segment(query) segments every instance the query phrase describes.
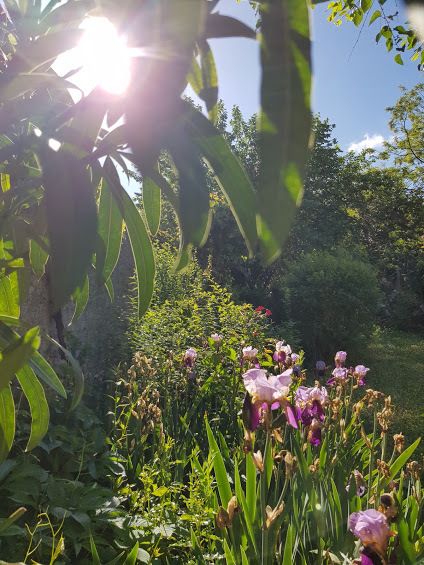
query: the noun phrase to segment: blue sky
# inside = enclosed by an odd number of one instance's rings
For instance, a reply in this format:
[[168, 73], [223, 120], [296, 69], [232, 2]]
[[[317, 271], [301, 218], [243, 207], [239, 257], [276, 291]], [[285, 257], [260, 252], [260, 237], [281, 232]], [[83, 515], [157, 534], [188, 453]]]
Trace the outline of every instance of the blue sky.
[[[313, 67], [314, 71], [313, 110], [336, 125], [334, 132], [342, 149], [347, 150], [355, 143], [370, 139], [369, 144], [389, 137], [390, 131], [387, 125], [388, 115], [384, 108], [394, 105], [399, 96], [399, 84], [411, 88], [424, 79], [416, 64], [409, 61], [404, 56], [405, 66], [398, 65], [393, 59], [395, 52], [387, 53], [385, 46], [375, 43], [375, 37], [380, 28], [378, 20], [369, 27], [367, 21], [363, 27], [356, 28], [352, 23], [344, 23], [338, 27], [327, 21], [326, 2], [316, 7], [312, 12], [313, 36]], [[247, 118], [259, 109], [259, 89], [260, 77], [259, 50], [257, 42], [246, 39], [216, 39], [211, 42], [218, 70], [220, 87], [219, 94], [228, 109], [237, 103]], [[254, 13], [247, 1], [221, 0], [218, 6], [220, 12], [236, 17], [252, 26], [256, 23]], [[387, 0], [388, 14], [391, 3], [399, 13], [399, 23], [404, 23], [406, 16], [396, 0]]]

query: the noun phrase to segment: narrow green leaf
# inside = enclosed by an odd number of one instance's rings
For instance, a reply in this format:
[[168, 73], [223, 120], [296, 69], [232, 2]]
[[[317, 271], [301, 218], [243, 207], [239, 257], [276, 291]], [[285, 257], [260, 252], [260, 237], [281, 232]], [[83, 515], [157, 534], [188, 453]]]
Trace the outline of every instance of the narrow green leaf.
[[255, 249], [257, 240], [256, 219], [256, 200], [254, 190], [246, 173], [240, 163], [231, 150], [224, 138], [211, 122], [202, 114], [194, 109], [187, 103], [185, 107], [188, 119], [188, 124], [190, 128], [195, 142], [214, 174], [216, 180], [224, 194], [246, 243], [251, 256]]
[[252, 524], [255, 522], [256, 512], [256, 499], [257, 495], [256, 482], [256, 468], [253, 462], [252, 456], [251, 452], [246, 455], [246, 499], [248, 511], [249, 519]]
[[18, 370], [17, 377], [25, 395], [28, 401], [32, 419], [30, 435], [25, 451], [29, 451], [37, 446], [47, 432], [49, 421], [49, 409], [44, 390], [42, 386], [36, 377], [33, 371], [28, 365]]
[[199, 95], [199, 94], [203, 87], [203, 83], [202, 72], [201, 68], [195, 57], [192, 57], [191, 67], [187, 77], [188, 82], [196, 94]]
[[290, 524], [287, 529], [284, 551], [282, 565], [292, 565], [292, 543], [293, 545], [292, 536], [292, 525]]
[[48, 258], [48, 253], [35, 241], [32, 238], [30, 241], [30, 261], [32, 268], [37, 280], [40, 280], [44, 274], [45, 270], [45, 266], [47, 262]]
[[214, 123], [216, 123], [218, 112], [218, 108], [217, 104], [218, 100], [218, 78], [214, 59], [212, 51], [207, 41], [205, 40], [198, 40], [197, 44], [200, 52], [202, 79], [203, 86], [198, 96], [205, 102], [209, 115], [209, 119]]
[[411, 565], [416, 563], [416, 558], [414, 549], [414, 545], [410, 538], [409, 532], [409, 528], [403, 516], [397, 521], [397, 525], [399, 545], [402, 551], [403, 556], [405, 560], [405, 565]]
[[38, 327], [34, 327], [26, 333], [23, 337], [18, 339], [2, 351], [0, 362], [0, 391], [8, 387], [10, 382], [13, 378], [19, 369], [23, 367], [30, 359], [39, 346], [40, 342]]
[[0, 464], [5, 460], [12, 446], [15, 433], [15, 407], [13, 397], [10, 386], [9, 384], [0, 391]]
[[197, 149], [193, 141], [182, 128], [177, 128], [174, 134], [168, 138], [168, 148], [172, 156], [173, 161], [178, 171], [179, 201], [179, 218], [181, 234], [181, 250], [191, 245], [200, 247], [204, 244], [209, 233], [212, 216], [208, 183], [206, 179], [206, 173], [198, 154]]
[[29, 360], [28, 365], [33, 369], [37, 376], [39, 378], [48, 385], [55, 390], [58, 394], [64, 398], [68, 397], [63, 386], [52, 367], [50, 365], [38, 352], [35, 352], [31, 359]]
[[256, 39], [256, 32], [245, 24], [231, 17], [222, 15], [218, 13], [208, 14], [205, 24], [205, 32], [204, 34], [206, 38], [238, 37], [243, 37], [252, 39]]
[[1, 314], [2, 314], [14, 317], [19, 317], [20, 311], [19, 305], [17, 304], [12, 288], [11, 282], [9, 277], [2, 277], [0, 280], [0, 310]]
[[1, 188], [4, 193], [10, 189], [10, 176], [6, 174], [1, 174]]
[[232, 491], [228, 479], [223, 458], [220, 452], [216, 441], [207, 419], [205, 417], [205, 422], [210, 451], [213, 458], [213, 464], [217, 486], [221, 501], [221, 505], [226, 509], [229, 502], [232, 496]]
[[[36, 350], [27, 364], [33, 369], [37, 376], [62, 396], [66, 399], [66, 391], [52, 368], [42, 356], [37, 351]], [[4, 317], [0, 317], [0, 348], [5, 349], [19, 342], [21, 338], [18, 334], [9, 327], [9, 325], [16, 326], [22, 325], [19, 319]]]
[[82, 288], [94, 253], [97, 234], [97, 208], [94, 197], [94, 192], [87, 169], [81, 163], [74, 155], [62, 149], [56, 152], [45, 146], [39, 155], [43, 168], [43, 185], [45, 189], [45, 195], [50, 246], [50, 280], [52, 295], [52, 307], [54, 313], [66, 303], [77, 287]]
[[259, 199], [258, 229], [264, 259], [268, 263], [276, 259], [281, 252], [281, 246], [288, 235], [297, 205], [299, 205], [303, 194], [303, 178], [308, 155], [308, 149], [311, 127], [310, 93], [311, 87], [311, 55], [308, 8], [306, 3], [295, 0], [288, 0], [284, 2], [264, 2], [260, 4], [261, 24], [261, 51], [262, 73], [260, 124], [261, 140], [261, 168], [259, 186]]
[[242, 546], [240, 549], [241, 551], [242, 565], [249, 565], [249, 562], [246, 555], [245, 551]]
[[30, 239], [29, 259], [34, 273], [39, 281], [44, 274], [46, 263], [48, 259], [47, 225], [47, 218], [45, 205], [38, 205], [36, 209], [33, 222], [34, 238]]
[[[5, 519], [0, 520], [0, 532], [5, 530], [26, 512], [26, 508], [22, 507], [20, 507], [7, 518]], [[1, 560], [0, 563], [2, 563]]]
[[414, 443], [403, 451], [396, 460], [390, 467], [390, 476], [387, 480], [388, 483], [395, 478], [397, 474], [406, 463], [419, 444], [422, 438], [418, 438]]
[[115, 168], [111, 160], [107, 158], [104, 165], [104, 173], [127, 228], [135, 262], [136, 272], [138, 283], [138, 313], [140, 318], [146, 312], [149, 306], [153, 292], [155, 271], [155, 265], [153, 249], [143, 221], [138, 210], [133, 202], [121, 185]]
[[139, 543], [137, 542], [126, 559], [123, 565], [135, 565], [137, 559], [137, 555], [139, 547]]
[[97, 549], [92, 535], [90, 531], [90, 544], [93, 562], [93, 565], [101, 565], [101, 564]]
[[148, 177], [143, 178], [142, 190], [143, 206], [146, 217], [147, 224], [152, 236], [155, 236], [159, 228], [161, 216], [161, 193], [160, 189], [152, 179]]
[[73, 316], [71, 320], [68, 325], [70, 325], [78, 319], [84, 310], [87, 304], [89, 296], [89, 279], [86, 275], [85, 283], [81, 289], [77, 288], [72, 297], [75, 303], [75, 308]]
[[245, 495], [242, 489], [237, 460], [235, 462], [235, 491], [238, 503], [241, 505], [242, 509], [243, 519], [244, 519], [249, 537], [249, 542], [256, 554], [256, 549], [255, 534], [253, 528], [253, 524], [250, 519], [250, 515]]
[[235, 558], [233, 554], [233, 553], [228, 545], [227, 541], [224, 537], [224, 552], [226, 560], [227, 565], [237, 565]]
[[108, 279], [104, 284], [109, 296], [111, 302], [113, 303], [114, 299], [114, 290], [113, 285], [111, 279]]

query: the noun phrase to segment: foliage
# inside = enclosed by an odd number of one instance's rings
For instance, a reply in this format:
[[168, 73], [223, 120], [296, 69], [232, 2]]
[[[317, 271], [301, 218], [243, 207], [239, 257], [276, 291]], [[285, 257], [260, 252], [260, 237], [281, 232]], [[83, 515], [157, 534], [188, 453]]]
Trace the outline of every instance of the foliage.
[[288, 267], [285, 277], [286, 296], [289, 316], [295, 321], [306, 351], [316, 358], [327, 358], [332, 348], [340, 348], [345, 344], [349, 344], [349, 349], [356, 352], [366, 345], [373, 330], [381, 296], [377, 282], [375, 270], [368, 264], [351, 256], [341, 248], [337, 253], [317, 252], [302, 255]]
[[[302, 181], [310, 128], [310, 43], [307, 2], [289, 1], [297, 9], [287, 12], [276, 2], [262, 2], [263, 21], [261, 35], [263, 81], [262, 85], [261, 148], [264, 164], [256, 190], [214, 123], [217, 113], [218, 80], [209, 39], [223, 37], [244, 37], [256, 40], [256, 32], [241, 22], [215, 12], [216, 0], [207, 1], [171, 0], [140, 2], [125, 0], [118, 12], [109, 0], [69, 0], [65, 3], [7, 0], [2, 5], [0, 96], [0, 172], [1, 176], [0, 275], [0, 314], [4, 337], [0, 345], [4, 363], [27, 372], [28, 390], [38, 390], [38, 402], [46, 416], [47, 410], [38, 379], [47, 380], [60, 394], [65, 394], [62, 385], [42, 360], [28, 364], [29, 354], [16, 361], [20, 337], [8, 327], [21, 327], [20, 306], [28, 291], [32, 272], [38, 280], [46, 273], [53, 315], [58, 315], [60, 308], [72, 297], [76, 304], [74, 320], [82, 313], [89, 297], [88, 271], [94, 264], [96, 284], [105, 284], [111, 297], [114, 293], [110, 279], [119, 255], [125, 227], [133, 252], [138, 289], [138, 316], [146, 313], [154, 289], [155, 263], [150, 236], [158, 229], [162, 192], [177, 217], [180, 233], [179, 269], [187, 267], [192, 246], [201, 246], [209, 235], [211, 207], [202, 157], [219, 184], [251, 254], [260, 240], [264, 257], [270, 261], [278, 255], [302, 191]], [[90, 16], [107, 18], [119, 29], [125, 29], [130, 48], [147, 56], [132, 58], [132, 81], [125, 95], [118, 99], [97, 87], [76, 101], [70, 91], [80, 90], [72, 81], [75, 69], [60, 77], [53, 66], [59, 55], [76, 46], [82, 35], [81, 23]], [[135, 164], [143, 177], [144, 221], [120, 182], [117, 166], [128, 174], [128, 161]], [[13, 439], [13, 401], [8, 387], [2, 392], [1, 459], [7, 454]], [[162, 151], [167, 150], [178, 178], [178, 191], [172, 190], [166, 177], [158, 172], [157, 163]], [[210, 119], [192, 108], [180, 95], [189, 83], [206, 104]], [[81, 371], [67, 351], [68, 360], [81, 384]], [[78, 385], [74, 399], [76, 404], [83, 389]], [[33, 407], [34, 391], [27, 396]], [[288, 41], [281, 45], [282, 30]]]
[[[377, 44], [383, 37], [388, 53], [395, 49], [396, 53], [393, 60], [398, 64], [403, 65], [402, 53], [409, 52], [410, 61], [418, 61], [418, 70], [422, 69], [424, 61], [424, 54], [422, 42], [422, 35], [420, 25], [420, 5], [407, 1], [409, 6], [408, 17], [412, 24], [394, 25], [398, 15], [398, 4], [389, 2], [386, 6], [387, 0], [378, 0], [377, 5], [371, 0], [362, 0], [358, 3], [353, 0], [331, 1], [326, 9], [331, 12], [327, 20], [339, 26], [343, 20], [353, 22], [355, 26], [364, 25], [370, 15], [369, 26], [376, 21], [380, 23], [380, 29], [376, 36]], [[326, 0], [320, 0], [316, 4]]]

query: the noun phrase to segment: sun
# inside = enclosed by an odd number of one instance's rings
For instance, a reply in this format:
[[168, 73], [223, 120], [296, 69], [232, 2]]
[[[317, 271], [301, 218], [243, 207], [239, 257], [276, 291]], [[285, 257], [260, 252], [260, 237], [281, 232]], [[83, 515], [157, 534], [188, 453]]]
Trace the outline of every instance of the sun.
[[85, 31], [77, 47], [65, 54], [66, 58], [61, 60], [61, 67], [82, 68], [75, 76], [73, 81], [86, 93], [96, 86], [99, 86], [109, 93], [120, 95], [126, 91], [131, 79], [131, 62], [130, 51], [126, 44], [125, 37], [119, 36], [113, 24], [107, 18], [99, 17], [89, 17], [79, 27]]

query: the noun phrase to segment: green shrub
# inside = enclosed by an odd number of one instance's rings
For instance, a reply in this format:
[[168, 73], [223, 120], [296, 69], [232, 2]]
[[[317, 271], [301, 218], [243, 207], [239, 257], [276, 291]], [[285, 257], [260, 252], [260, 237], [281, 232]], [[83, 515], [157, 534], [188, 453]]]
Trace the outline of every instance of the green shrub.
[[377, 282], [376, 273], [370, 265], [349, 255], [346, 251], [341, 250], [334, 255], [327, 252], [315, 252], [303, 255], [288, 268], [284, 281], [289, 318], [293, 320], [301, 338], [302, 346], [312, 359], [329, 359], [333, 351], [339, 349], [348, 349], [353, 353], [359, 351], [367, 342], [372, 332], [381, 297]]

